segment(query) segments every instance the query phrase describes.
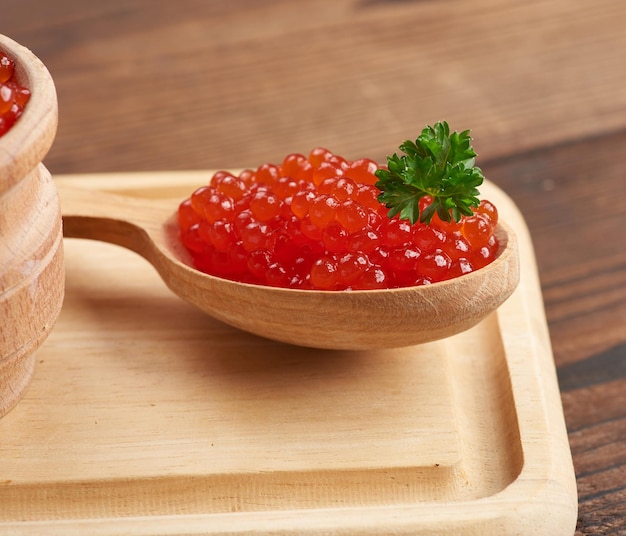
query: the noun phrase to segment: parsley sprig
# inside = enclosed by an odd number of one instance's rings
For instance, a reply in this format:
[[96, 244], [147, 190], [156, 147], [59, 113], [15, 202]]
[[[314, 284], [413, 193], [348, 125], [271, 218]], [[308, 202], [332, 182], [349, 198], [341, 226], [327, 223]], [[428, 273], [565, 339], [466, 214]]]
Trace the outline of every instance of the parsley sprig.
[[[409, 219], [414, 225], [417, 221], [429, 223], [436, 212], [441, 220], [449, 222], [453, 219], [458, 222], [463, 215], [469, 216], [473, 214], [472, 207], [479, 206], [478, 189], [484, 179], [481, 169], [474, 165], [476, 154], [470, 144], [469, 130], [450, 134], [448, 123], [444, 121], [425, 128], [415, 142], [407, 140], [400, 147], [403, 155], [394, 154], [388, 158], [387, 169], [380, 169], [375, 173], [378, 179], [376, 186], [382, 192], [377, 198], [390, 209], [388, 214], [390, 218], [399, 213], [401, 219]], [[428, 195], [433, 201], [420, 212], [420, 199]]]

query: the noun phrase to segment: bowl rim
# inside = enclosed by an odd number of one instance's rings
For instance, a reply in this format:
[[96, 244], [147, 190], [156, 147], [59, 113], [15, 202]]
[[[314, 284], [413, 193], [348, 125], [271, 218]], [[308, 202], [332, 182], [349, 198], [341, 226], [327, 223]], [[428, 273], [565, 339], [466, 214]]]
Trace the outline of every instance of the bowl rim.
[[52, 78], [47, 68], [32, 51], [5, 35], [0, 34], [0, 50], [9, 56], [15, 63], [15, 75], [19, 83], [27, 87], [31, 92], [31, 96], [20, 118], [0, 139], [0, 195], [15, 185], [40, 163], [49, 151], [56, 133], [58, 121], [58, 109], [56, 89]]

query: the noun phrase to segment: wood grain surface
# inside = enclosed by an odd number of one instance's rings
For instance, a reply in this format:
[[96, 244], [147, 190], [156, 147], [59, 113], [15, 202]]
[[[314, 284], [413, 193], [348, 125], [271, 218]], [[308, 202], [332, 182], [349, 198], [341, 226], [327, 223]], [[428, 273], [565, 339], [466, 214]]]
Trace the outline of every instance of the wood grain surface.
[[447, 0], [443, 1], [325, 0], [211, 0], [110, 0], [106, 2], [22, 0], [1, 5], [0, 32], [28, 46], [47, 64], [58, 86], [60, 122], [56, 142], [45, 163], [53, 173], [230, 168], [251, 166], [322, 145], [351, 157], [366, 156], [382, 161], [404, 139], [416, 136], [425, 123], [446, 118], [455, 129], [472, 129], [481, 167], [489, 178], [508, 193], [523, 212], [533, 238], [578, 484], [579, 502], [578, 535], [626, 534], [626, 278], [625, 217], [626, 69], [626, 3], [620, 0]]

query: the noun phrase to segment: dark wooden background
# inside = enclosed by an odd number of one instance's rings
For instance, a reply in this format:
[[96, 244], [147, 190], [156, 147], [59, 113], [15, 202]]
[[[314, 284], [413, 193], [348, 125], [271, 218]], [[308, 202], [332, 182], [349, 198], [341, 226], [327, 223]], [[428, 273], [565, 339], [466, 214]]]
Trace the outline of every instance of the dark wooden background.
[[471, 129], [481, 165], [488, 178], [503, 188], [516, 202], [526, 218], [535, 246], [579, 490], [578, 535], [626, 534], [626, 102], [626, 2], [618, 0], [300, 0], [110, 0], [99, 2], [76, 0], [0, 0], [0, 32], [31, 48], [49, 67], [57, 86], [61, 119], [56, 142], [45, 163], [55, 173], [252, 167], [321, 145], [351, 158], [366, 156], [381, 161], [406, 138], [415, 138], [424, 125], [445, 118], [455, 130]]

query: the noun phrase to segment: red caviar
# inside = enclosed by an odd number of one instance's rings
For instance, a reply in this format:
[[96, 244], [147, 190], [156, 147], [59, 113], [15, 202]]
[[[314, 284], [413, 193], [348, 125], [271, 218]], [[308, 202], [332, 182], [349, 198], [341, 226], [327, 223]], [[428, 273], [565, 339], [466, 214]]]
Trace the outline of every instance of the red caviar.
[[197, 269], [216, 276], [249, 283], [298, 289], [349, 290], [392, 288], [428, 284], [460, 276], [480, 268], [492, 261], [499, 247], [494, 232], [498, 217], [496, 207], [484, 199], [471, 216], [462, 218], [460, 222], [443, 222], [436, 215], [429, 224], [410, 225], [410, 221], [387, 217], [388, 209], [377, 200], [376, 176], [377, 164], [369, 159], [362, 159], [351, 162], [323, 148], [315, 148], [309, 155], [289, 154], [280, 165], [264, 164], [256, 170], [245, 170], [237, 176], [223, 170], [215, 173], [209, 185], [198, 189], [180, 205], [178, 213], [181, 240], [191, 254]]
[[14, 124], [21, 115], [30, 97], [30, 91], [18, 83], [14, 77], [15, 63], [6, 54], [0, 51], [0, 136], [4, 135]]

